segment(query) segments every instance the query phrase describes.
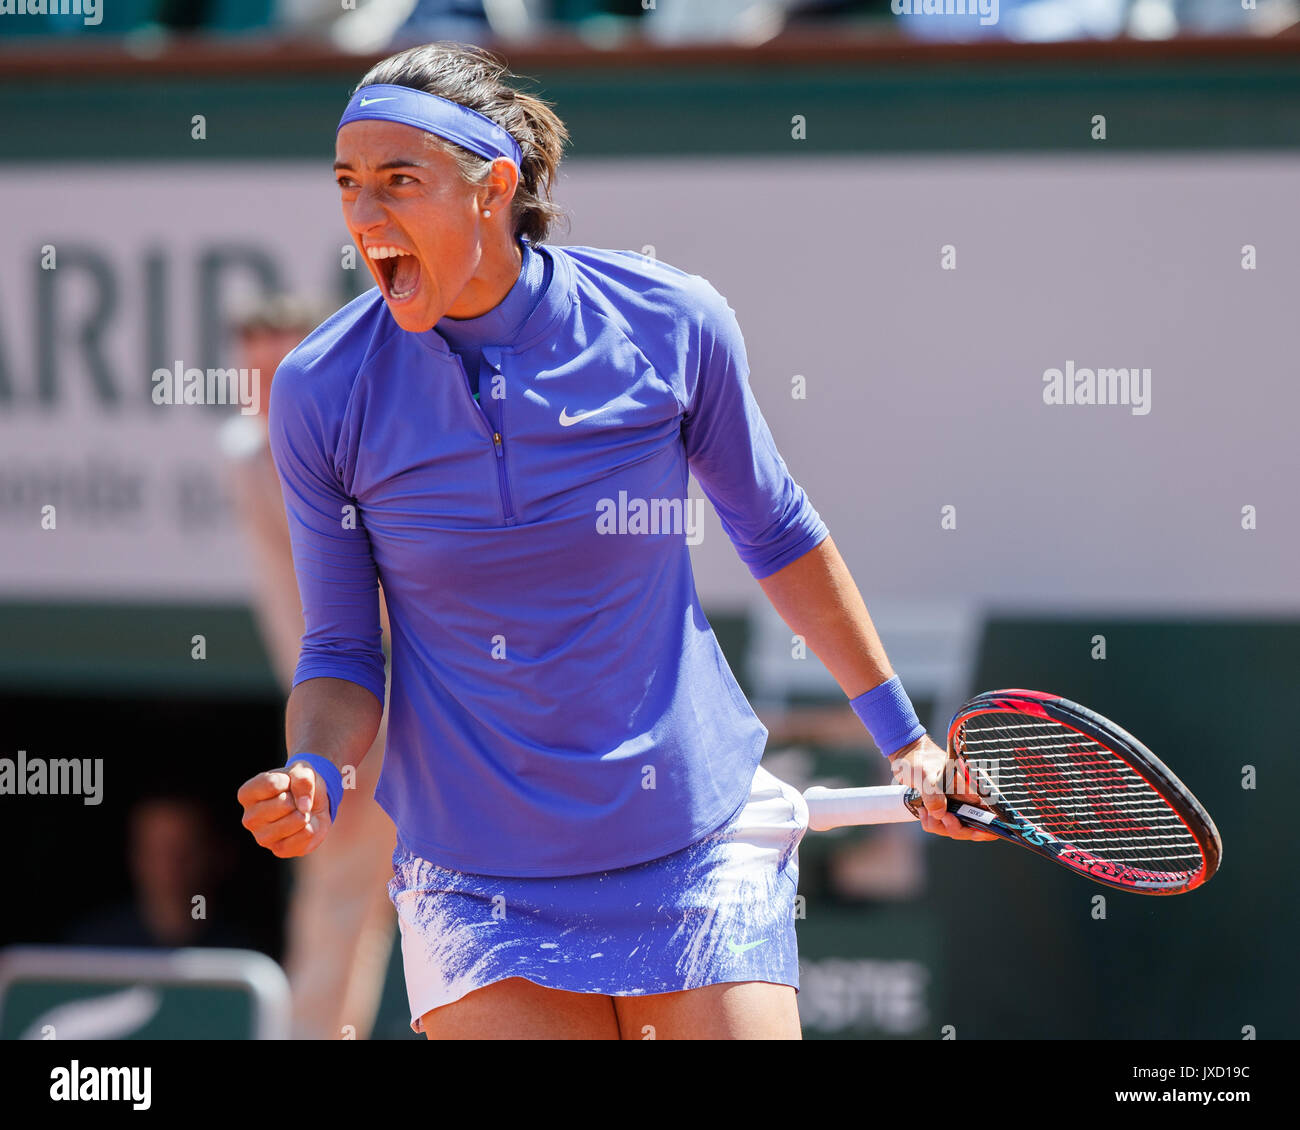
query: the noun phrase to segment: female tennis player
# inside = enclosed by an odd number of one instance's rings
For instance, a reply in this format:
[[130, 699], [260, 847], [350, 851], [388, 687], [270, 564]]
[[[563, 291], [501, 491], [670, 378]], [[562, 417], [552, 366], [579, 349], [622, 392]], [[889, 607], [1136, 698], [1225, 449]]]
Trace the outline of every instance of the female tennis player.
[[389, 891], [398, 915], [412, 1026], [430, 1038], [798, 1038], [795, 908], [798, 845], [808, 820], [802, 796], [758, 766], [768, 734], [740, 692], [699, 605], [684, 531], [689, 471], [714, 505], [735, 548], [779, 613], [827, 665], [901, 781], [927, 794], [926, 830], [960, 839], [992, 839], [947, 815], [942, 789], [946, 750], [929, 741], [889, 664], [862, 600], [823, 523], [781, 458], [749, 388], [745, 348], [732, 308], [705, 279], [631, 252], [546, 244], [559, 211], [549, 196], [568, 131], [545, 103], [514, 88], [504, 63], [478, 48], [439, 42], [380, 61], [357, 87], [339, 123], [335, 168], [346, 224], [378, 285], [321, 324], [284, 362], [272, 383], [269, 432], [289, 519], [306, 627], [286, 715], [289, 766], [257, 775], [239, 789], [246, 828], [279, 858], [318, 850], [343, 797], [343, 770], [358, 763], [376, 735], [385, 691], [376, 587], [382, 582], [392, 632], [388, 746], [376, 796], [399, 830]]

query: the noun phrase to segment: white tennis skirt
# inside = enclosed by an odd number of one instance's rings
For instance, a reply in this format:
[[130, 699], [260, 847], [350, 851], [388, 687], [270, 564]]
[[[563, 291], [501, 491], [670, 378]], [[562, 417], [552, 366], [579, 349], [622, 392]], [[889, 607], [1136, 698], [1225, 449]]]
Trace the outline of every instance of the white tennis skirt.
[[520, 976], [546, 988], [618, 996], [657, 994], [728, 982], [762, 981], [799, 987], [794, 907], [798, 880], [797, 848], [808, 826], [808, 808], [799, 792], [759, 766], [747, 802], [728, 824], [680, 851], [649, 862], [617, 870], [556, 878], [499, 878], [449, 870], [407, 852], [399, 841], [388, 891], [397, 911], [412, 1028], [419, 1033], [425, 1013], [499, 980]]

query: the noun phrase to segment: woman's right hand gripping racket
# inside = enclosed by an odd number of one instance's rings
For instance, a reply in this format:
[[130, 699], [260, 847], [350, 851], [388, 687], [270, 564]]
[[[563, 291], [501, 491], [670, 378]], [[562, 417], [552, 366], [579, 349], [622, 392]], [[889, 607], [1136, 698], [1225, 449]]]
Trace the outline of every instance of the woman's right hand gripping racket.
[[[1221, 839], [1210, 816], [1178, 778], [1140, 742], [1110, 721], [1070, 701], [1034, 690], [1006, 690], [983, 693], [966, 703], [953, 718], [948, 731], [948, 750], [971, 781], [960, 790], [980, 794], [980, 806], [950, 799], [947, 806], [963, 823], [1024, 847], [1105, 885], [1141, 894], [1182, 894], [1203, 884], [1215, 873], [1222, 855]], [[899, 786], [833, 790], [815, 786], [805, 792], [812, 831], [850, 825], [911, 821], [923, 810], [919, 792]]]

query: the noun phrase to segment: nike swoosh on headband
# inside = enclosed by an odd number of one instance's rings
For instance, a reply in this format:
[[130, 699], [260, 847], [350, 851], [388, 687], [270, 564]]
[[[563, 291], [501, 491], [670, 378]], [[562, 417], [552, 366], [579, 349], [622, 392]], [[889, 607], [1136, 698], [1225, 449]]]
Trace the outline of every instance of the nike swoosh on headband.
[[391, 84], [371, 84], [354, 92], [339, 122], [339, 129], [356, 120], [389, 121], [419, 129], [443, 138], [490, 160], [502, 157], [522, 166], [522, 149], [509, 131], [481, 113], [457, 102], [413, 88]]

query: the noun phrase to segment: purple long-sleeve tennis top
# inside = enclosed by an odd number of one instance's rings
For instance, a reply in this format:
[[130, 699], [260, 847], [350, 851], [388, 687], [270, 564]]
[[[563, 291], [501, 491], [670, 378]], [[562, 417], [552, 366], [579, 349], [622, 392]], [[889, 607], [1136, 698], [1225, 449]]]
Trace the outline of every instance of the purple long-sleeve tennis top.
[[[385, 698], [376, 583], [382, 582], [392, 631], [388, 743], [377, 798], [393, 819], [404, 847], [443, 867], [489, 875], [558, 876], [622, 868], [675, 852], [721, 826], [744, 802], [768, 734], [741, 693], [701, 608], [688, 555], [688, 473], [692, 472], [752, 575], [765, 578], [816, 547], [828, 531], [783, 461], [750, 390], [744, 343], [732, 308], [705, 279], [631, 252], [522, 243], [524, 269], [503, 303], [478, 319], [443, 320], [425, 334], [400, 330], [377, 289], [360, 296], [321, 325], [280, 365], [270, 393], [270, 436], [287, 510], [305, 625], [294, 684], [322, 676], [349, 680]], [[478, 363], [481, 406], [474, 400], [462, 358]]]

